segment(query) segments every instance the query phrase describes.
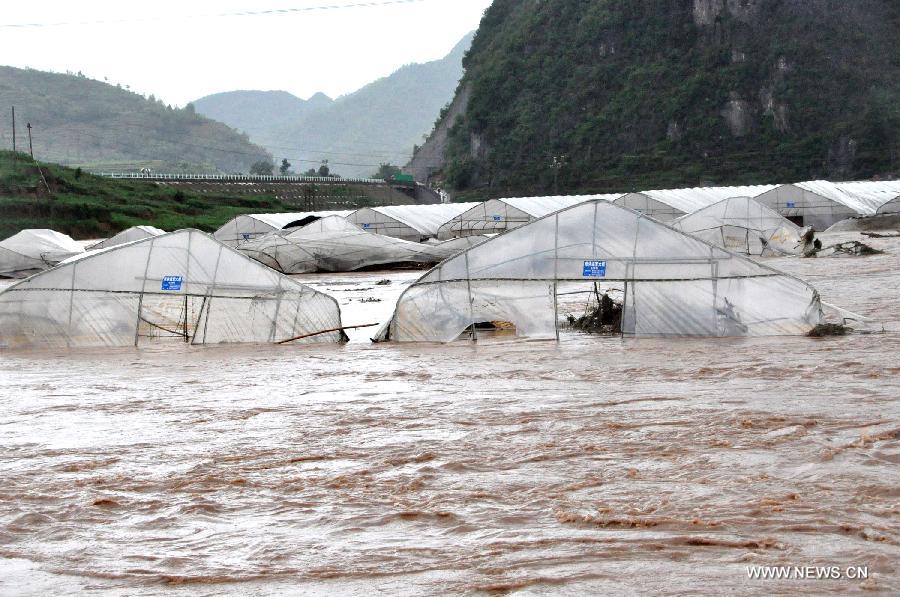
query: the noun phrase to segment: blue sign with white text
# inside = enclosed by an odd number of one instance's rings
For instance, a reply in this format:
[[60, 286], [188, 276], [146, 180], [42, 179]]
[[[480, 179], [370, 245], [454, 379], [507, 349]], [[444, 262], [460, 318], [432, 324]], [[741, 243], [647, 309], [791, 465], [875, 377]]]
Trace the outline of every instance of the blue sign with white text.
[[583, 276], [589, 278], [602, 278], [606, 277], [607, 261], [590, 260], [592, 261], [584, 261], [583, 270]]
[[362, 226], [363, 229], [367, 229], [370, 228], [371, 224], [365, 223], [363, 223]]
[[796, 203], [794, 202], [790, 202], [790, 201], [786, 203], [786, 207], [789, 208], [794, 208], [796, 207]]
[[161, 290], [166, 291], [179, 291], [182, 289], [183, 277], [181, 276], [163, 276]]
[[502, 221], [502, 217], [498, 215], [494, 215], [493, 217], [493, 221], [498, 222]]

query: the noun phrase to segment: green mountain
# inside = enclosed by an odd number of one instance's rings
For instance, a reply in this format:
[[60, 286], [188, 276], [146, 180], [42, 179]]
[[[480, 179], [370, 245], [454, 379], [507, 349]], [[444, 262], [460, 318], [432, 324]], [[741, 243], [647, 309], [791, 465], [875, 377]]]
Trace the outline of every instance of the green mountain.
[[423, 64], [411, 64], [350, 94], [328, 103], [326, 96], [315, 96], [306, 102], [285, 92], [235, 92], [206, 97], [194, 102], [199, 112], [246, 132], [252, 140], [268, 148], [278, 161], [286, 156], [298, 171], [319, 165], [321, 161], [328, 160], [332, 171], [348, 176], [371, 176], [382, 162], [403, 163], [411, 156], [415, 144], [422, 143], [424, 135], [431, 129], [440, 110], [452, 97], [462, 74], [462, 59], [471, 43], [473, 34], [469, 34], [443, 59]]
[[[217, 172], [247, 172], [253, 162], [271, 158], [266, 151], [227, 126], [197, 114], [192, 106], [176, 110], [151, 97], [147, 98], [122, 88], [76, 75], [68, 75], [0, 66], [0, 105], [8, 116], [10, 105], [16, 108], [18, 149], [28, 151], [26, 123], [31, 123], [35, 156], [42, 160], [99, 169], [139, 169], [145, 166], [164, 171]], [[10, 117], [4, 116], [0, 121], [3, 147], [12, 148]]]
[[496, 0], [486, 12], [464, 65], [466, 72], [451, 108], [406, 170], [465, 193], [497, 195], [660, 188], [718, 183], [755, 183], [823, 178], [850, 179], [897, 173], [900, 156], [900, 59], [896, 36], [900, 26], [900, 5], [894, 0], [647, 0], [632, 3], [615, 0]]
[[269, 147], [274, 156], [284, 152], [280, 145], [285, 142], [283, 129], [286, 123], [295, 123], [333, 104], [333, 100], [323, 93], [317, 93], [308, 100], [301, 99], [285, 91], [257, 91], [250, 90], [226, 92], [210, 95], [193, 102], [196, 111], [209, 118], [225, 123], [234, 128], [245, 133], [256, 143]]

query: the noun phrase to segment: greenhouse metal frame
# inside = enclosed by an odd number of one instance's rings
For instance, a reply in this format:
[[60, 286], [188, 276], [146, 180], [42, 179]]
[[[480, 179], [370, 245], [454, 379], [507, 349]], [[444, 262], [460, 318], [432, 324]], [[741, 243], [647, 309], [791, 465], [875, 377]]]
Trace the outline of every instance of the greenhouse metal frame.
[[340, 311], [337, 301], [252, 260], [202, 232], [188, 229], [89, 253], [9, 287], [0, 294], [0, 346], [10, 348], [44, 348], [138, 346], [150, 342], [173, 341], [193, 344], [244, 343], [270, 343], [296, 339], [303, 343], [343, 341]]
[[692, 237], [640, 213], [596, 199], [565, 209], [500, 235], [444, 261], [403, 292], [391, 320], [378, 333], [374, 340], [451, 342], [469, 329], [475, 338], [477, 325], [486, 322], [510, 322], [520, 336], [558, 340], [560, 328], [558, 312], [561, 284], [576, 285], [589, 292], [599, 282], [619, 284], [624, 292], [621, 333], [631, 336], [689, 336], [714, 337], [806, 334], [824, 320], [818, 291], [801, 280]]

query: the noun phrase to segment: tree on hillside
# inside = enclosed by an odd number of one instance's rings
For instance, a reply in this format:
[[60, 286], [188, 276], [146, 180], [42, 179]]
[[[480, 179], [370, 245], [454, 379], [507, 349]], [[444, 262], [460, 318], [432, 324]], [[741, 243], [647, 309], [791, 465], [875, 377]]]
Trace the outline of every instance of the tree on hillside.
[[282, 176], [287, 176], [290, 171], [292, 166], [290, 162], [285, 158], [282, 161], [280, 168], [279, 166], [279, 171]]
[[251, 175], [272, 175], [275, 167], [273, 163], [266, 161], [257, 161], [251, 165], [250, 172]]
[[318, 176], [323, 177], [328, 177], [330, 172], [327, 160], [324, 160], [322, 164], [318, 170]]
[[318, 176], [317, 170], [313, 168], [311, 168], [304, 172], [304, 176], [313, 177]]
[[373, 178], [385, 180], [386, 181], [390, 180], [394, 176], [399, 175], [401, 171], [400, 167], [393, 165], [389, 163], [382, 163]]

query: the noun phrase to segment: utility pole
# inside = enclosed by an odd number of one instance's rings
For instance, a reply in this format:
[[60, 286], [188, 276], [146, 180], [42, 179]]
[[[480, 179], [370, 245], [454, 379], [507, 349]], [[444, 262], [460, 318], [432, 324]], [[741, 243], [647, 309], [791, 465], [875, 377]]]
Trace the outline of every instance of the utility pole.
[[567, 156], [564, 155], [560, 156], [553, 156], [551, 164], [554, 174], [554, 193], [558, 195], [558, 179], [560, 170], [566, 165]]
[[27, 125], [29, 148], [31, 159], [34, 160], [33, 148], [32, 141], [32, 134], [31, 132], [32, 126], [29, 121]]
[[12, 105], [12, 128], [13, 150], [13, 154], [14, 162], [17, 160], [16, 155], [16, 132], [15, 113], [15, 109]]

